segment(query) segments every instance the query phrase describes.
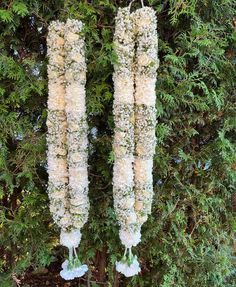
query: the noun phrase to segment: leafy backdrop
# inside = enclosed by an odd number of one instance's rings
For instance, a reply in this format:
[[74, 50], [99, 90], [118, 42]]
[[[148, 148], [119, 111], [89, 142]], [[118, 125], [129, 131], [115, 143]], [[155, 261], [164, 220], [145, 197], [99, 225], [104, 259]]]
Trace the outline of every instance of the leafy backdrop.
[[[236, 174], [235, 146], [236, 109], [235, 102], [236, 54], [235, 44], [236, 37], [235, 26], [236, 6], [233, 0], [150, 0], [144, 2], [156, 10], [158, 21], [160, 67], [157, 80], [157, 144], [154, 171], [155, 195], [152, 215], [143, 228], [143, 241], [135, 250], [142, 263], [142, 274], [131, 279], [125, 279], [114, 272], [114, 263], [122, 250], [118, 237], [118, 229], [112, 205], [112, 148], [113, 120], [112, 115], [113, 85], [112, 81], [113, 63], [117, 59], [112, 50], [112, 38], [114, 30], [114, 19], [118, 7], [127, 5], [128, 1], [102, 1], [54, 0], [45, 1], [33, 0], [2, 0], [0, 4], [0, 210], [0, 287], [14, 286], [11, 279], [13, 273], [18, 277], [40, 267], [60, 263], [66, 250], [58, 245], [58, 231], [52, 221], [46, 192], [47, 174], [45, 167], [46, 159], [46, 144], [45, 140], [47, 109], [46, 37], [48, 24], [54, 19], [80, 18], [86, 24], [87, 82], [87, 106], [90, 131], [89, 137], [90, 143], [90, 195], [91, 206], [89, 221], [84, 229], [80, 252], [91, 268], [86, 286], [101, 286], [220, 287], [235, 287], [235, 222], [236, 200], [235, 190]], [[136, 1], [133, 8], [140, 8], [140, 2]], [[78, 286], [85, 286], [82, 280]], [[95, 281], [104, 282], [97, 285]]]

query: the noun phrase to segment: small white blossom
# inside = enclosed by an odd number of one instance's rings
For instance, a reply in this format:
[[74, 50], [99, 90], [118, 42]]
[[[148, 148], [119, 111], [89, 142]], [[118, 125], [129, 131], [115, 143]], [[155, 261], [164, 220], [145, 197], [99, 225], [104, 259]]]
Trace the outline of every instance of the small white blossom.
[[65, 246], [69, 248], [78, 247], [80, 243], [81, 238], [81, 234], [80, 230], [73, 230], [71, 231], [61, 231], [60, 238], [60, 243]]
[[120, 228], [119, 235], [119, 236], [123, 245], [127, 248], [131, 248], [132, 246], [136, 246], [140, 241], [141, 243], [141, 234], [140, 229], [136, 231], [130, 231], [126, 229], [125, 230], [121, 229]]
[[127, 264], [129, 263], [126, 261], [123, 262], [123, 261], [116, 262], [116, 270], [121, 273], [127, 277], [130, 277], [138, 274], [141, 270], [139, 263], [137, 260], [136, 255], [133, 259], [131, 264]]
[[74, 266], [71, 268], [68, 267], [70, 261], [66, 260], [62, 263], [62, 269], [63, 269], [60, 273], [61, 277], [65, 279], [66, 280], [73, 280], [74, 278], [78, 278], [83, 276], [88, 270], [88, 266], [85, 264], [78, 266]]
[[60, 270], [60, 275], [63, 279], [68, 280], [73, 280], [75, 277], [75, 272], [72, 270], [62, 270], [61, 272]]
[[82, 277], [88, 270], [88, 266], [85, 264], [84, 264], [80, 266], [75, 268], [75, 275], [76, 273], [75, 277]]

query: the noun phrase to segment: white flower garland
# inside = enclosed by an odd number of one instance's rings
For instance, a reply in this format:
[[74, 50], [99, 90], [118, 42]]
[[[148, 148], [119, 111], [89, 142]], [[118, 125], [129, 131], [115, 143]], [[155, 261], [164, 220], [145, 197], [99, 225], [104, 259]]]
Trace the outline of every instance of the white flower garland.
[[156, 120], [156, 107], [155, 109], [156, 97], [155, 86], [156, 84], [157, 70], [159, 63], [157, 51], [158, 47], [157, 26], [157, 22], [155, 12], [151, 7], [144, 7], [137, 10], [134, 17], [137, 41], [135, 77], [135, 144], [134, 176], [135, 186], [135, 209], [139, 225], [141, 226], [147, 219], [147, 215], [151, 213], [151, 208], [153, 193], [153, 179], [152, 175], [153, 163], [153, 157], [155, 153], [156, 138], [155, 134]]
[[[75, 248], [79, 245], [81, 237], [80, 230], [87, 220], [89, 207], [88, 192], [87, 150], [88, 146], [87, 133], [88, 130], [86, 118], [85, 91], [86, 75], [85, 50], [85, 43], [82, 31], [83, 26], [81, 21], [74, 20], [67, 20], [65, 25], [57, 21], [50, 24], [48, 38], [48, 49], [49, 63], [48, 67], [49, 81], [49, 99], [48, 103], [53, 102], [57, 108], [61, 100], [60, 112], [64, 115], [60, 119], [49, 117], [55, 109], [48, 105], [48, 127], [53, 126], [56, 122], [58, 135], [54, 132], [50, 139], [51, 132], [48, 130], [48, 161], [50, 164], [52, 158], [56, 170], [60, 170], [60, 166], [57, 158], [59, 154], [56, 148], [57, 145], [63, 145], [63, 164], [65, 176], [64, 183], [63, 196], [55, 203], [54, 197], [58, 198], [58, 189], [54, 188], [56, 182], [62, 180], [62, 174], [55, 174], [49, 184], [53, 188], [49, 188], [50, 199], [51, 209], [54, 219], [58, 219], [58, 214], [57, 210], [61, 210], [63, 205], [65, 212], [60, 211], [61, 216], [59, 220], [54, 220], [61, 228], [60, 243], [69, 248], [69, 262], [67, 259], [62, 265], [63, 270], [60, 273], [63, 278], [68, 280], [77, 277], [83, 276], [88, 269], [86, 265], [82, 265], [77, 256]], [[55, 59], [60, 59], [60, 70], [55, 68]], [[53, 173], [52, 168], [48, 168], [49, 178], [51, 178]], [[58, 94], [58, 82], [61, 86], [61, 93]], [[53, 74], [54, 87], [50, 79]], [[49, 151], [54, 151], [54, 158], [52, 155]], [[59, 33], [60, 41], [57, 39]], [[54, 52], [59, 50], [61, 52]], [[61, 45], [58, 45], [59, 41]]]
[[[155, 135], [156, 116], [155, 103], [155, 94], [156, 72], [158, 66], [157, 49], [156, 19], [154, 9], [147, 7], [140, 8], [134, 13], [130, 13], [130, 7], [119, 8], [116, 20], [116, 28], [114, 38], [115, 50], [118, 57], [118, 63], [114, 68], [113, 78], [115, 91], [113, 108], [115, 121], [114, 148], [113, 189], [115, 210], [120, 226], [119, 234], [122, 244], [126, 247], [124, 256], [121, 261], [116, 263], [117, 271], [121, 272], [128, 277], [139, 273], [140, 269], [137, 257], [132, 254], [131, 247], [137, 245], [141, 240], [141, 227], [150, 213], [153, 193], [152, 171], [156, 140]], [[69, 259], [62, 264], [61, 276], [68, 280], [82, 276], [88, 269], [87, 265], [82, 265], [77, 256], [75, 248], [79, 245], [81, 237], [80, 230], [87, 220], [89, 207], [88, 192], [87, 152], [88, 144], [87, 136], [88, 128], [86, 119], [85, 96], [86, 71], [85, 54], [84, 49], [85, 45], [82, 30], [83, 26], [80, 21], [68, 20], [66, 25], [58, 21], [51, 22], [47, 39], [49, 62], [48, 69], [49, 87], [47, 127], [48, 125], [47, 143], [48, 169], [49, 179], [48, 190], [50, 201], [50, 208], [54, 219], [61, 229], [60, 243], [69, 248]], [[135, 40], [137, 40], [137, 50], [135, 61]]]
[[84, 36], [82, 31], [83, 25], [81, 21], [75, 20], [67, 20], [65, 30], [65, 48], [66, 56], [65, 65], [66, 69], [65, 73], [66, 87], [65, 102], [66, 100], [66, 107], [65, 107], [68, 125], [67, 139], [68, 147], [68, 154], [69, 186], [69, 207], [73, 229], [79, 229], [84, 225], [88, 218], [89, 201], [88, 198], [88, 168], [87, 164], [88, 150], [88, 141], [87, 137], [88, 129], [86, 117], [85, 89], [86, 79], [85, 46]]
[[50, 211], [52, 212], [54, 221], [63, 229], [67, 229], [71, 224], [70, 215], [68, 211], [67, 188], [69, 177], [68, 178], [67, 161], [67, 125], [65, 109], [65, 87], [64, 64], [64, 24], [58, 21], [54, 21], [50, 23], [47, 41], [49, 62], [48, 67], [48, 87], [49, 91], [48, 102], [48, 108], [47, 125], [48, 129], [47, 138], [47, 160], [49, 180], [48, 185], [48, 191], [50, 202]]
[[115, 124], [114, 141], [113, 146], [115, 158], [114, 157], [113, 178], [113, 186], [114, 206], [120, 226], [120, 238], [123, 244], [128, 248], [135, 244], [137, 241], [135, 236], [133, 236], [136, 232], [137, 228], [136, 224], [137, 220], [136, 214], [134, 208], [135, 201], [133, 176], [134, 148], [134, 96], [133, 98], [134, 88], [133, 61], [134, 53], [134, 30], [132, 18], [128, 7], [124, 8], [119, 8], [116, 18], [116, 27], [114, 37], [114, 41], [115, 51], [118, 57], [118, 64], [114, 66], [114, 72], [113, 76], [114, 86], [114, 96], [113, 111]]
[[[125, 253], [121, 261], [116, 263], [116, 269], [127, 277], [140, 273], [140, 269], [137, 257], [132, 254], [131, 247], [137, 245], [141, 240], [141, 226], [147, 220], [147, 216], [151, 211], [151, 205], [153, 192], [152, 181], [153, 156], [155, 152], [155, 136], [156, 116], [155, 103], [156, 97], [155, 93], [156, 71], [159, 63], [157, 57], [157, 43], [156, 20], [155, 11], [149, 7], [144, 7], [130, 14], [130, 7], [118, 9], [116, 21], [114, 40], [115, 51], [118, 57], [118, 64], [114, 66], [114, 72], [113, 76], [114, 86], [114, 102], [113, 109], [115, 124], [114, 142], [113, 146], [115, 157], [114, 161], [113, 180], [114, 207], [116, 212], [117, 218], [121, 227], [119, 233], [122, 244], [126, 247]], [[135, 41], [137, 41], [137, 50], [135, 56]], [[127, 256], [127, 249], [130, 250]]]
[[[131, 276], [139, 272], [139, 265], [136, 258], [131, 254], [131, 247], [135, 246], [139, 243], [141, 236], [139, 227], [137, 224], [137, 217], [135, 211], [134, 176], [133, 172], [134, 154], [134, 75], [133, 70], [135, 46], [135, 39], [133, 19], [130, 11], [130, 7], [119, 8], [116, 20], [114, 39], [114, 49], [118, 57], [118, 63], [114, 67], [113, 82], [114, 80], [114, 97], [113, 110], [115, 125], [113, 149], [114, 150], [113, 187], [114, 207], [120, 227], [119, 235], [122, 243], [126, 248], [125, 253], [121, 261], [116, 263], [116, 267], [117, 271], [121, 272], [126, 276]], [[126, 256], [128, 247], [130, 255]]]

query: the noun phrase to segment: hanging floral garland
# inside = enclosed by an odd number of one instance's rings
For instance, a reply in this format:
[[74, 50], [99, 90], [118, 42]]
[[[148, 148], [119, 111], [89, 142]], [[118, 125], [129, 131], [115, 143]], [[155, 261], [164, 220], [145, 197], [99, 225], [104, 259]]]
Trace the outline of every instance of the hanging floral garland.
[[[151, 212], [152, 190], [152, 163], [155, 150], [155, 124], [156, 126], [155, 93], [156, 71], [158, 65], [157, 52], [156, 18], [154, 10], [148, 7], [144, 7], [131, 14], [129, 7], [119, 9], [117, 14], [114, 38], [114, 43], [115, 51], [118, 57], [118, 64], [114, 66], [114, 72], [113, 76], [114, 86], [114, 104], [113, 109], [115, 125], [114, 143], [113, 146], [115, 157], [113, 175], [113, 183], [114, 205], [118, 220], [121, 227], [119, 233], [122, 244], [126, 247], [124, 255], [121, 261], [116, 263], [116, 269], [127, 277], [140, 273], [140, 267], [136, 256], [132, 255], [131, 247], [137, 245], [141, 240], [141, 226], [147, 219], [147, 215]], [[135, 55], [135, 40], [137, 43], [137, 50]]]
[[67, 20], [65, 32], [65, 44], [66, 58], [65, 62], [66, 70], [65, 74], [66, 84], [66, 92], [65, 96], [66, 104], [66, 113], [68, 125], [67, 141], [68, 143], [68, 157], [69, 179], [69, 191], [70, 213], [72, 217], [72, 225], [74, 229], [80, 230], [86, 222], [88, 218], [89, 203], [88, 196], [88, 166], [87, 162], [88, 158], [88, 141], [87, 137], [88, 129], [86, 113], [86, 95], [85, 91], [86, 77], [85, 46], [83, 31], [83, 25], [81, 21], [75, 20]]
[[[136, 274], [141, 271], [136, 257], [132, 254], [131, 247], [137, 245], [141, 240], [141, 226], [147, 220], [147, 216], [151, 211], [151, 205], [153, 193], [152, 186], [152, 178], [153, 156], [155, 152], [155, 127], [156, 123], [155, 94], [156, 70], [158, 66], [157, 49], [156, 19], [154, 9], [147, 7], [140, 8], [134, 13], [130, 13], [130, 7], [119, 9], [116, 19], [116, 28], [114, 38], [115, 51], [118, 56], [118, 62], [114, 69], [113, 79], [115, 88], [113, 109], [115, 122], [114, 149], [115, 158], [114, 162], [113, 175], [114, 206], [120, 226], [119, 235], [122, 243], [125, 247], [125, 252], [121, 261], [116, 263], [116, 269], [128, 277]], [[48, 70], [49, 85], [48, 114], [47, 124], [48, 128], [47, 140], [48, 148], [47, 152], [49, 181], [48, 188], [50, 203], [50, 208], [54, 219], [61, 229], [60, 243], [69, 248], [69, 259], [62, 264], [61, 276], [66, 279], [71, 279], [82, 276], [88, 269], [87, 265], [82, 265], [77, 256], [76, 251], [81, 239], [81, 229], [87, 220], [89, 207], [88, 192], [87, 152], [88, 147], [85, 96], [86, 68], [84, 48], [85, 44], [82, 30], [83, 26], [80, 21], [68, 20], [66, 24], [56, 21], [51, 23], [47, 40], [49, 61]], [[137, 41], [137, 50], [135, 56], [135, 41]]]
[[152, 176], [153, 162], [153, 157], [155, 153], [156, 137], [155, 138], [156, 116], [156, 110], [155, 106], [156, 100], [156, 93], [155, 89], [157, 73], [157, 69], [159, 65], [157, 50], [158, 49], [157, 22], [155, 12], [151, 7], [144, 7], [137, 10], [134, 17], [137, 46], [135, 62], [136, 62], [135, 69], [135, 144], [134, 176], [135, 186], [135, 209], [139, 225], [141, 226], [147, 219], [147, 215], [151, 213], [151, 208], [153, 193], [153, 180]]
[[[137, 224], [137, 217], [134, 208], [135, 201], [133, 168], [134, 158], [134, 77], [133, 70], [135, 46], [135, 36], [132, 15], [129, 6], [125, 8], [119, 8], [116, 20], [114, 39], [114, 48], [118, 58], [117, 63], [114, 67], [113, 82], [114, 80], [114, 97], [113, 110], [115, 126], [113, 149], [115, 157], [113, 171], [113, 187], [114, 207], [120, 226], [119, 235], [122, 243], [125, 247], [125, 253], [121, 261], [116, 263], [116, 270], [123, 273], [127, 276], [133, 275], [133, 266], [137, 267], [134, 272], [139, 271], [138, 262], [131, 252], [131, 247], [138, 244], [141, 236], [139, 227]], [[129, 251], [127, 255], [127, 248]]]
[[71, 224], [70, 215], [68, 211], [68, 201], [67, 197], [68, 185], [68, 179], [69, 181], [67, 166], [67, 123], [65, 109], [65, 87], [64, 64], [64, 24], [58, 21], [53, 21], [50, 25], [47, 40], [49, 64], [48, 65], [48, 86], [49, 94], [47, 103], [48, 107], [47, 126], [48, 130], [47, 137], [47, 160], [49, 180], [48, 183], [48, 191], [50, 202], [50, 210], [52, 213], [54, 221], [63, 229], [67, 229]]
[[[56, 222], [61, 228], [60, 243], [69, 248], [69, 259], [62, 264], [63, 270], [59, 273], [63, 278], [68, 280], [83, 276], [88, 269], [87, 265], [82, 265], [77, 256], [76, 249], [79, 245], [81, 237], [80, 229], [82, 228], [88, 217], [89, 202], [88, 197], [87, 147], [88, 146], [87, 135], [88, 128], [86, 119], [85, 96], [86, 68], [84, 47], [85, 45], [82, 30], [82, 22], [75, 20], [67, 20], [66, 24], [58, 22], [51, 23], [49, 30], [48, 41], [48, 49], [49, 63], [48, 70], [50, 75], [51, 69], [55, 69], [54, 59], [59, 57], [57, 54], [60, 54], [60, 72], [53, 74], [55, 78], [55, 87], [50, 86], [51, 82], [49, 80], [49, 99], [57, 104], [60, 100], [64, 102], [61, 108], [63, 119], [56, 125], [60, 135], [63, 129], [63, 142], [61, 135], [58, 139], [58, 144], [63, 146], [63, 160], [66, 179], [64, 197], [61, 196], [59, 204], [63, 205], [66, 211], [61, 215], [61, 220]], [[57, 93], [53, 88], [57, 89], [58, 77], [62, 77], [60, 83], [63, 87], [60, 99]], [[60, 49], [60, 53], [55, 53], [55, 49], [59, 49], [57, 41], [55, 39], [57, 34], [55, 33], [60, 27], [60, 38], [61, 44]], [[48, 140], [48, 150], [55, 150], [55, 141]], [[53, 187], [56, 181], [61, 179], [61, 174], [56, 174], [52, 181]], [[48, 122], [48, 126], [54, 125], [54, 117], [51, 121], [49, 115]], [[51, 206], [55, 206], [53, 196], [50, 196]], [[54, 219], [56, 214], [55, 208], [51, 208]], [[52, 194], [57, 197], [57, 190], [53, 189]], [[55, 167], [58, 171], [61, 167], [57, 166], [55, 161]], [[52, 110], [48, 106], [50, 115]], [[50, 178], [51, 170], [48, 170]], [[59, 155], [57, 151], [56, 157]], [[51, 89], [54, 92], [50, 93]], [[48, 156], [50, 159], [50, 152]]]

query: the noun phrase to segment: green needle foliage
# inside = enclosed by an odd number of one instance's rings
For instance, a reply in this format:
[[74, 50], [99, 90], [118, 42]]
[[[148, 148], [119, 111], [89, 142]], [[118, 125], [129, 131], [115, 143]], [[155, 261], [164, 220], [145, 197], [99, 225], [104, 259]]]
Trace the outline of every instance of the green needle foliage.
[[[47, 74], [46, 39], [48, 26], [51, 20], [72, 18], [79, 19], [85, 23], [87, 63], [87, 106], [89, 126], [90, 198], [91, 205], [89, 221], [83, 229], [83, 236], [79, 252], [82, 262], [87, 261], [91, 268], [90, 280], [104, 282], [104, 286], [217, 287], [236, 287], [235, 267], [236, 195], [236, 108], [235, 104], [236, 54], [236, 3], [231, 0], [150, 0], [144, 2], [156, 10], [158, 21], [160, 67], [157, 80], [157, 144], [154, 168], [154, 184], [155, 194], [152, 214], [143, 228], [143, 242], [135, 249], [142, 266], [141, 274], [130, 279], [117, 275], [114, 270], [114, 263], [121, 258], [123, 250], [118, 238], [118, 228], [112, 204], [112, 166], [113, 158], [112, 147], [113, 123], [112, 110], [113, 94], [112, 71], [116, 56], [113, 51], [112, 40], [114, 29], [114, 19], [118, 7], [128, 5], [127, 1], [96, 0], [92, 1], [63, 0], [1, 0], [0, 5], [0, 215], [0, 287], [12, 286], [11, 274], [21, 275], [32, 270], [56, 262], [60, 264], [67, 251], [58, 245], [59, 230], [52, 222], [46, 190], [47, 181], [46, 160]], [[140, 3], [136, 0], [131, 9], [140, 7]]]

